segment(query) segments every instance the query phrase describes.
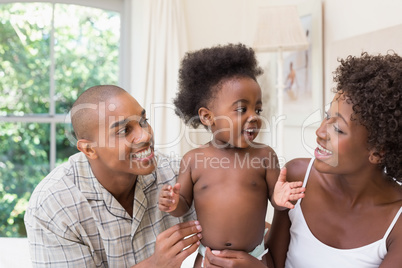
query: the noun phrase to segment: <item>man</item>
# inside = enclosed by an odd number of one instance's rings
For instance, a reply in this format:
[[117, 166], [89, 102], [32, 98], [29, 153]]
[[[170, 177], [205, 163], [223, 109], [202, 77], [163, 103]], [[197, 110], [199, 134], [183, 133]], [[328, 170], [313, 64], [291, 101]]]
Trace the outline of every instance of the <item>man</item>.
[[195, 216], [193, 211], [184, 217], [178, 219], [159, 211], [157, 203], [159, 191], [163, 185], [175, 183], [178, 167], [178, 163], [161, 155], [154, 154], [152, 128], [148, 125], [145, 111], [131, 95], [117, 86], [104, 85], [90, 88], [83, 93], [74, 104], [71, 113], [72, 124], [77, 138], [77, 147], [81, 152], [70, 157], [69, 161], [56, 168], [38, 185], [33, 193], [25, 216], [25, 220], [32, 260], [34, 267], [159, 267], [180, 267], [183, 260], [197, 249], [201, 238], [201, 227], [197, 221], [185, 222]]

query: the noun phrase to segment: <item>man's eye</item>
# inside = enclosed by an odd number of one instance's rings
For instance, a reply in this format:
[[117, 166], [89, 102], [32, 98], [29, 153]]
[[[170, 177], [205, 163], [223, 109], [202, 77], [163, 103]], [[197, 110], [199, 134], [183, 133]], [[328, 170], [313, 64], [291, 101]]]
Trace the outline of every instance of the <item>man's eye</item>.
[[147, 127], [148, 125], [148, 119], [146, 118], [144, 119], [142, 119], [139, 123], [140, 126], [143, 127]]
[[117, 134], [121, 135], [122, 134], [126, 134], [128, 131], [128, 127], [123, 127], [125, 128], [120, 129]]

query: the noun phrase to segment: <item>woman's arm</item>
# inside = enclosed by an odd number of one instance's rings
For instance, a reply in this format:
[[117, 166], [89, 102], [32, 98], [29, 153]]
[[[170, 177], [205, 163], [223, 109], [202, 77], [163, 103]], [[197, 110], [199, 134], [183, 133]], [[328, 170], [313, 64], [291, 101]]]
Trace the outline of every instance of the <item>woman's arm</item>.
[[387, 241], [387, 254], [379, 267], [382, 268], [390, 268], [395, 267], [396, 264], [402, 264], [402, 256], [401, 252], [402, 244], [402, 215], [400, 215], [399, 218], [390, 234], [389, 235]]
[[268, 237], [267, 248], [269, 248], [267, 259], [271, 258], [275, 268], [282, 268], [285, 264], [288, 247], [290, 240], [290, 235], [289, 231], [290, 227], [290, 221], [288, 215], [288, 210], [283, 211], [275, 210], [271, 228], [269, 232]]
[[[267, 258], [271, 257], [275, 268], [281, 268], [285, 266], [286, 257], [290, 240], [290, 229], [291, 223], [288, 214], [288, 210], [275, 210], [273, 219], [271, 227], [268, 238], [267, 247], [269, 250], [270, 255]], [[285, 166], [287, 170], [286, 176], [286, 180], [290, 182], [298, 182], [303, 183], [305, 173], [307, 169], [308, 164], [310, 160], [308, 159], [295, 159], [288, 162]], [[303, 187], [303, 192], [305, 189]]]

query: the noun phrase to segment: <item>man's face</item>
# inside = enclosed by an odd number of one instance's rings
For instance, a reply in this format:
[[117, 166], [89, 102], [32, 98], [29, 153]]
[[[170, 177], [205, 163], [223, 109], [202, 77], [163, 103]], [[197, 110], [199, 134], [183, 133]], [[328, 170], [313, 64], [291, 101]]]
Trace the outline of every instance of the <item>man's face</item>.
[[91, 132], [96, 134], [93, 140], [95, 145], [96, 159], [101, 162], [103, 172], [124, 175], [124, 174], [141, 175], [149, 174], [154, 170], [156, 165], [154, 157], [153, 140], [153, 130], [147, 121], [145, 111], [131, 95], [127, 93], [123, 93], [111, 98], [105, 102], [99, 104], [96, 119], [98, 124], [93, 124]]

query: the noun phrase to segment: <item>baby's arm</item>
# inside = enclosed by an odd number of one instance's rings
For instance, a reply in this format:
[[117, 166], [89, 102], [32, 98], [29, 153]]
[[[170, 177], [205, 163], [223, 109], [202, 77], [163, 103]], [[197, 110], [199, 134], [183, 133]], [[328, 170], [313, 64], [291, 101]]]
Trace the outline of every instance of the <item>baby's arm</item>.
[[173, 187], [170, 185], [165, 185], [162, 189], [159, 195], [159, 199], [158, 204], [160, 210], [170, 213], [172, 216], [179, 217], [183, 216], [190, 209], [192, 202], [193, 197], [192, 194], [193, 189], [192, 188], [193, 184], [191, 179], [190, 164], [191, 157], [185, 155], [182, 160], [180, 165], [180, 169], [178, 177], [177, 182]]
[[286, 168], [283, 168], [280, 172], [277, 182], [276, 182], [273, 195], [271, 199], [271, 202], [275, 209], [280, 210], [285, 210], [286, 208], [293, 209], [295, 205], [290, 201], [295, 201], [305, 196], [305, 189], [302, 185], [302, 181], [290, 182], [286, 182]]

